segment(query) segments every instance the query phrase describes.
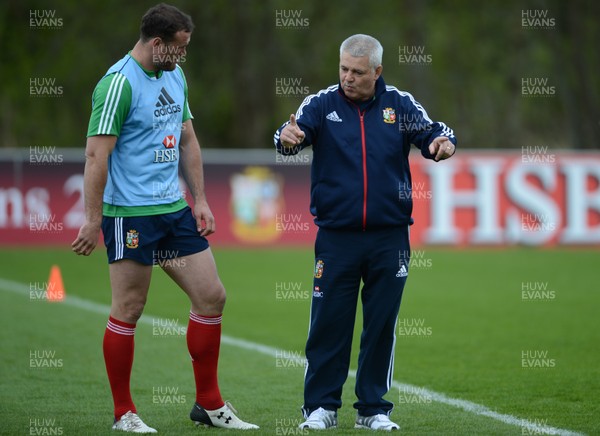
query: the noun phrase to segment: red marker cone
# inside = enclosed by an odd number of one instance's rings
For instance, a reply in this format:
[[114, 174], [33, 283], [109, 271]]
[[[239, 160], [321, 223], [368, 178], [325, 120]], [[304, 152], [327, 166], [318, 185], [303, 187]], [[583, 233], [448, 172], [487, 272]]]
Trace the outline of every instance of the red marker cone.
[[47, 301], [52, 302], [58, 302], [63, 301], [66, 296], [64, 286], [60, 269], [57, 265], [52, 265], [48, 282], [47, 295]]

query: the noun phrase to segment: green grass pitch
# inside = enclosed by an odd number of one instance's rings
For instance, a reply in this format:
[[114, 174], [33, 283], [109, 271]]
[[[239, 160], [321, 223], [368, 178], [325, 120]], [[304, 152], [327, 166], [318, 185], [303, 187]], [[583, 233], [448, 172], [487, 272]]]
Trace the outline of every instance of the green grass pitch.
[[[538, 250], [524, 248], [459, 250], [424, 248], [415, 251], [421, 260], [412, 264], [400, 314], [395, 359], [394, 385], [387, 397], [396, 404], [392, 416], [406, 435], [501, 435], [540, 434], [551, 428], [587, 434], [600, 434], [600, 294], [597, 250], [552, 249]], [[101, 351], [110, 293], [104, 249], [100, 248], [89, 258], [76, 257], [67, 248], [46, 249], [0, 249], [0, 340], [0, 434], [38, 434], [93, 435], [111, 434], [112, 404]], [[253, 250], [214, 248], [219, 271], [229, 295], [224, 316], [219, 376], [223, 397], [233, 403], [242, 418], [262, 426], [258, 434], [307, 434], [299, 429], [303, 374], [302, 357], [307, 332], [313, 265], [311, 249], [269, 249]], [[189, 306], [184, 295], [159, 269], [155, 269], [144, 320], [138, 324], [132, 386], [132, 393], [142, 419], [165, 435], [218, 434], [220, 430], [195, 428], [187, 416], [195, 398], [191, 367], [181, 327], [187, 324]], [[52, 264], [60, 265], [68, 298], [62, 303], [47, 303], [29, 292], [44, 286]], [[344, 388], [343, 405], [339, 412], [339, 428], [327, 434], [366, 434], [353, 428], [354, 379], [351, 373]], [[351, 368], [356, 369], [360, 323], [358, 315]]]

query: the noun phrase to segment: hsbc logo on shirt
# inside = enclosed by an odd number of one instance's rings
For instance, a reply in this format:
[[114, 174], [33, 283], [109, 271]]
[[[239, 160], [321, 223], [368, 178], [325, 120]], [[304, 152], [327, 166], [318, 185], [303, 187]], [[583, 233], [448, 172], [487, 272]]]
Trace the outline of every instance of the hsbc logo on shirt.
[[174, 135], [166, 135], [162, 142], [164, 149], [154, 150], [154, 163], [164, 163], [173, 162], [178, 159], [176, 145], [176, 139]]
[[163, 144], [165, 148], [170, 149], [175, 147], [176, 143], [176, 139], [174, 135], [169, 135], [165, 137], [162, 143]]

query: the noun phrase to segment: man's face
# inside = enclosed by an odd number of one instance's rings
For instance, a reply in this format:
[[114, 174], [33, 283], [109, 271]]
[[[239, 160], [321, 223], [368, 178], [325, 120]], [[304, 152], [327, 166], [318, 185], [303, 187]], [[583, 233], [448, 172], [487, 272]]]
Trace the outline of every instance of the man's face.
[[382, 67], [380, 64], [376, 69], [372, 69], [369, 65], [369, 60], [368, 56], [358, 57], [354, 57], [343, 51], [340, 60], [339, 75], [342, 88], [346, 96], [352, 100], [359, 101], [365, 101], [373, 97], [375, 90], [375, 83], [382, 71]]
[[156, 39], [153, 45], [153, 49], [152, 62], [157, 70], [171, 71], [175, 69], [177, 64], [185, 61], [186, 51], [191, 38], [191, 32], [179, 31], [174, 36], [174, 40], [167, 42], [159, 38]]

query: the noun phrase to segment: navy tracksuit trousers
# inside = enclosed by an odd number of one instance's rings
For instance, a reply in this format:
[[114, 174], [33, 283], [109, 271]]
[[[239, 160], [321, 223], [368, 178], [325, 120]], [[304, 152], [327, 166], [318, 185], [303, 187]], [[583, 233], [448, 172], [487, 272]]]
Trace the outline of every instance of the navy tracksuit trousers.
[[393, 376], [393, 370], [396, 323], [403, 291], [406, 282], [410, 256], [409, 235], [408, 226], [361, 231], [334, 230], [319, 228], [315, 244], [315, 270], [309, 334], [306, 346], [307, 367], [305, 377], [303, 411], [308, 414], [320, 407], [329, 410], [336, 410], [341, 407], [342, 387], [347, 378], [350, 361], [352, 339], [361, 279], [364, 284], [360, 294], [363, 307], [363, 323], [355, 391], [358, 400], [354, 405], [360, 415], [389, 414], [394, 405], [382, 398], [390, 389]]

